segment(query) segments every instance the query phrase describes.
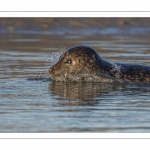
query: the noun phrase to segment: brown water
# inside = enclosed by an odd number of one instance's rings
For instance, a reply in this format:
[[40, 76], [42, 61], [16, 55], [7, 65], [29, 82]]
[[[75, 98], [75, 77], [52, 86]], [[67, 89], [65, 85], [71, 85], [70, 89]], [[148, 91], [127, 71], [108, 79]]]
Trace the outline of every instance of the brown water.
[[150, 36], [147, 34], [115, 34], [116, 30], [106, 30], [97, 33], [94, 29], [90, 31], [86, 30], [75, 32], [68, 34], [62, 28], [56, 32], [31, 32], [1, 33], [0, 38], [0, 132], [150, 132], [150, 84], [136, 83], [98, 83], [71, 83], [55, 82], [43, 80], [28, 80], [25, 78], [32, 76], [41, 76], [46, 77], [48, 69], [50, 65], [49, 59], [51, 52], [58, 52], [63, 49], [67, 49], [77, 45], [87, 45], [97, 50], [100, 55], [107, 60], [115, 62], [132, 63], [150, 65]]

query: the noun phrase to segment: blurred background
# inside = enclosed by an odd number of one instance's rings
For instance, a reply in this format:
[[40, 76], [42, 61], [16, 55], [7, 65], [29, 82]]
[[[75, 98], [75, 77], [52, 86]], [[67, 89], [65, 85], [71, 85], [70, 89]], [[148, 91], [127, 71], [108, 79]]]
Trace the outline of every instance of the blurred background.
[[[0, 33], [12, 32], [31, 32], [38, 31], [39, 33], [43, 31], [43, 32], [47, 31], [48, 33], [46, 34], [54, 34], [58, 35], [67, 34], [79, 34], [81, 29], [88, 34], [93, 34], [91, 33], [100, 34], [122, 34], [122, 33], [126, 34], [130, 32], [131, 33], [141, 33], [145, 31], [146, 29], [150, 27], [150, 18], [0, 18]], [[130, 29], [134, 29], [132, 28], [145, 28], [145, 30], [133, 31]], [[108, 29], [109, 27], [109, 32], [105, 29]], [[80, 29], [80, 30], [76, 30], [79, 29]]]

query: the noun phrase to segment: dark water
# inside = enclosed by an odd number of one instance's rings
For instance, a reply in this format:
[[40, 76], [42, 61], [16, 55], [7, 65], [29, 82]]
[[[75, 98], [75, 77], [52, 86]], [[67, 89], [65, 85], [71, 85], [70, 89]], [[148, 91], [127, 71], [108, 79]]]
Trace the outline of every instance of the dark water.
[[34, 76], [47, 76], [47, 72], [50, 65], [49, 58], [51, 53], [60, 51], [78, 45], [87, 45], [97, 50], [100, 55], [107, 60], [115, 62], [132, 63], [144, 64], [150, 66], [150, 36], [146, 34], [114, 34], [110, 28], [105, 34], [94, 32], [90, 32], [84, 31], [80, 33], [79, 31], [72, 34], [65, 34], [64, 30], [60, 29], [58, 33], [52, 32], [44, 32], [40, 33], [38, 32], [30, 33], [26, 32], [8, 33], [3, 32], [0, 36], [0, 132], [150, 132], [150, 84], [121, 83], [69, 83], [55, 82], [43, 80], [26, 80], [27, 77]]

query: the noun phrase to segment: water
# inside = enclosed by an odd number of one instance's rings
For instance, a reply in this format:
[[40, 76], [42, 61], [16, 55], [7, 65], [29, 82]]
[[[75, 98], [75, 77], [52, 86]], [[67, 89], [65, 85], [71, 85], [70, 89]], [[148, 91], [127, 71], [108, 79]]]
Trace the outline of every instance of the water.
[[[64, 29], [59, 29], [55, 35], [55, 31], [47, 32], [27, 32], [23, 31], [12, 33], [2, 32], [0, 38], [0, 132], [110, 132], [150, 132], [150, 84], [140, 83], [121, 82], [111, 83], [72, 83], [54, 82], [47, 80], [27, 80], [28, 77], [46, 77], [50, 64], [49, 60], [51, 52], [60, 52], [77, 45], [84, 45], [89, 46], [96, 50], [103, 58], [113, 62], [132, 63], [144, 64], [150, 66], [150, 36], [147, 34], [133, 34], [115, 34], [116, 30], [112, 32], [112, 29], [108, 29], [104, 35], [101, 30], [98, 33], [93, 30], [88, 32], [85, 30], [79, 32], [71, 31], [68, 35]], [[143, 30], [139, 29], [141, 33]]]

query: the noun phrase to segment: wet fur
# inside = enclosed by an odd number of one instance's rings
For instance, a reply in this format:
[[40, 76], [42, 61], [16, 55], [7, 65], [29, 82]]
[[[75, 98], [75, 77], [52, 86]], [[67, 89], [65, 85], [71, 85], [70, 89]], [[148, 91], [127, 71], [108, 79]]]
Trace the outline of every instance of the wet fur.
[[128, 80], [136, 82], [150, 82], [150, 67], [148, 66], [134, 64], [130, 64], [114, 63], [116, 64], [111, 63], [100, 57], [100, 55], [93, 49], [89, 47], [85, 46], [77, 46], [68, 50], [62, 55], [60, 57], [59, 61], [49, 69], [49, 73], [50, 75], [53, 79], [60, 78], [63, 76], [79, 74], [85, 71], [87, 71], [91, 74], [99, 76], [107, 76], [116, 78], [121, 79]]

